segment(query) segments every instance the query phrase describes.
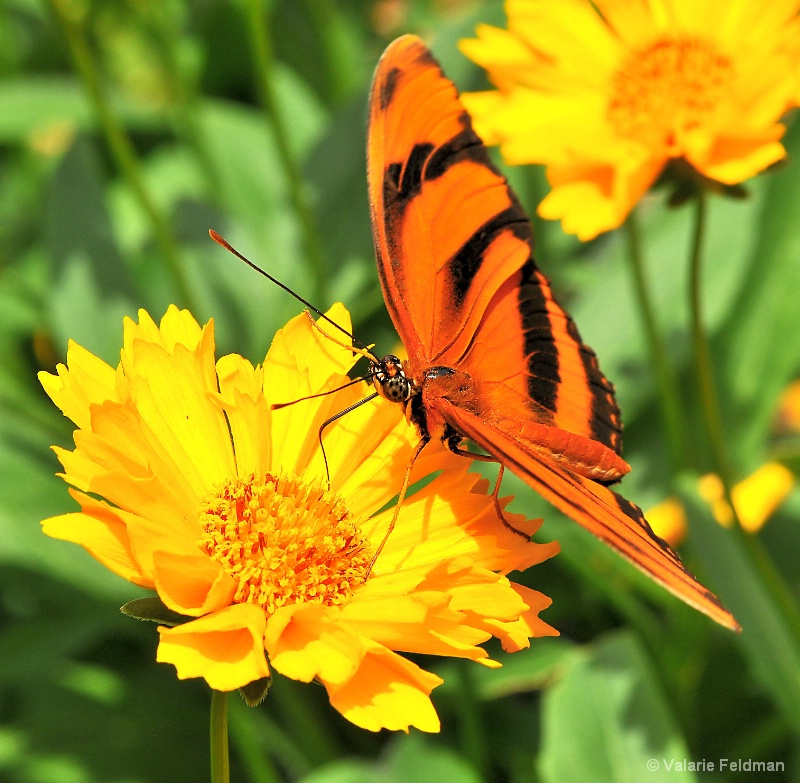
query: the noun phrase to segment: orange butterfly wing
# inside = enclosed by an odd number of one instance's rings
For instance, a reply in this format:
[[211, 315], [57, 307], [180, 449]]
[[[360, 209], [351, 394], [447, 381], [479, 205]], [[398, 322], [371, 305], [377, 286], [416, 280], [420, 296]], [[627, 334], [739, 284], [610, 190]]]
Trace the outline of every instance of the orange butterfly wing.
[[[562, 431], [573, 433], [574, 462], [601, 466], [600, 479], [618, 480], [630, 468], [618, 455], [621, 447], [620, 417], [611, 386], [599, 370], [593, 351], [583, 345], [574, 324], [553, 299], [547, 281], [535, 267], [531, 254], [531, 227], [525, 213], [491, 162], [451, 84], [442, 74], [426, 47], [416, 37], [404, 36], [393, 43], [382, 57], [373, 86], [368, 147], [368, 179], [379, 271], [385, 300], [413, 367], [476, 365], [482, 377], [499, 379], [496, 391], [505, 406], [516, 405], [522, 418], [535, 419], [557, 445]], [[515, 300], [521, 295], [531, 300], [521, 328]], [[479, 349], [481, 358], [469, 359]]]
[[[368, 152], [368, 181], [378, 268], [387, 308], [409, 355], [408, 371], [421, 391], [426, 428], [449, 425], [505, 464], [553, 504], [682, 599], [727, 627], [738, 628], [734, 619], [682, 565], [677, 555], [653, 533], [639, 509], [602, 485], [619, 480], [630, 468], [621, 457], [621, 421], [612, 386], [601, 373], [594, 353], [583, 344], [574, 323], [555, 301], [548, 282], [533, 263], [531, 224], [503, 177], [493, 166], [453, 86], [422, 42], [414, 36], [404, 36], [389, 46], [377, 67], [371, 95]], [[450, 368], [443, 375], [434, 368]]]

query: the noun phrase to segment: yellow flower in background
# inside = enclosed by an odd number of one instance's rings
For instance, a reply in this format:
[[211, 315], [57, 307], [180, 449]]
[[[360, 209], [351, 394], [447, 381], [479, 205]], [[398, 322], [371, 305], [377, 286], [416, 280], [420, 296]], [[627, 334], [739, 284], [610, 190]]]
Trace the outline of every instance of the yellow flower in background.
[[462, 96], [474, 120], [476, 130], [488, 144], [498, 144], [508, 164], [544, 163], [552, 190], [539, 207], [541, 217], [561, 220], [564, 230], [586, 240], [622, 224], [633, 207], [672, 160], [682, 159], [705, 177], [729, 185], [742, 182], [783, 157], [781, 116], [800, 102], [800, 0], [772, 0], [768, 3], [722, 0], [507, 0], [508, 31], [481, 24], [474, 39], [460, 41], [463, 53], [487, 70], [495, 90]]
[[778, 427], [781, 432], [786, 433], [800, 433], [800, 380], [795, 380], [787, 386], [780, 398], [778, 406]]
[[[776, 462], [767, 462], [733, 487], [731, 493], [734, 506], [743, 529], [750, 533], [757, 533], [787, 498], [796, 483], [794, 474], [785, 466]], [[676, 547], [683, 542], [689, 529], [682, 503], [676, 498], [669, 498], [648, 511], [647, 517], [655, 533]], [[733, 526], [733, 513], [724, 496], [724, 489], [721, 479], [715, 474], [706, 474], [699, 479], [699, 494], [708, 503], [717, 522], [726, 527]]]
[[[366, 728], [438, 731], [439, 721], [428, 695], [441, 681], [397, 651], [469, 658], [489, 666], [498, 666], [479, 645], [494, 635], [509, 652], [529, 646], [529, 637], [556, 634], [537, 614], [551, 602], [543, 594], [510, 582], [505, 575], [553, 556], [559, 546], [534, 544], [504, 527], [483, 479], [468, 472], [469, 462], [435, 446], [426, 447], [415, 469], [414, 481], [438, 471], [437, 477], [403, 503], [395, 529], [370, 570], [394, 510], [382, 510], [398, 492], [416, 437], [397, 405], [364, 404], [324, 431], [330, 487], [318, 437], [320, 424], [367, 394], [366, 384], [340, 390], [355, 359], [350, 351], [324, 338], [303, 315], [278, 332], [262, 367], [234, 354], [215, 361], [213, 321], [201, 328], [189, 313], [170, 306], [159, 327], [141, 310], [138, 324], [126, 318], [121, 362], [116, 370], [74, 343], [57, 375], [40, 373], [42, 385], [59, 408], [76, 424], [74, 451], [55, 448], [81, 510], [44, 520], [44, 533], [80, 544], [108, 568], [136, 584], [156, 591], [164, 606], [187, 619], [181, 625], [161, 628], [157, 660], [174, 664], [180, 678], [203, 677], [214, 690], [230, 691], [269, 676], [273, 670], [300, 681], [319, 680], [327, 689], [332, 705], [353, 723]], [[334, 389], [334, 393], [273, 411], [271, 405]], [[532, 535], [540, 523], [506, 514], [515, 527]], [[338, 305], [328, 315], [349, 329], [349, 313]]]

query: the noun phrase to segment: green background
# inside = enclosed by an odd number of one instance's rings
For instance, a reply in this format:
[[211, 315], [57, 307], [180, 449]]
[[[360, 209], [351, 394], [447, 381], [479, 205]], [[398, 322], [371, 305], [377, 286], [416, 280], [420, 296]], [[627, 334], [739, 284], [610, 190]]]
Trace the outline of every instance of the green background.
[[[71, 427], [43, 394], [34, 375], [64, 359], [70, 337], [115, 365], [120, 352], [122, 317], [145, 307], [157, 321], [171, 302], [190, 307], [199, 321], [215, 318], [219, 353], [236, 352], [260, 362], [276, 329], [301, 307], [209, 240], [213, 227], [258, 263], [323, 309], [339, 299], [351, 307], [357, 336], [386, 353], [396, 345], [375, 274], [365, 184], [366, 95], [372, 71], [386, 43], [403, 32], [421, 33], [461, 89], [482, 88], [485, 78], [455, 47], [481, 21], [503, 24], [499, 2], [310, 0], [161, 2], [2, 0], [0, 12], [0, 779], [22, 783], [131, 783], [208, 780], [208, 691], [200, 681], [178, 682], [171, 667], [155, 664], [156, 628], [121, 616], [117, 607], [142, 593], [103, 569], [79, 548], [41, 535], [39, 520], [74, 509], [49, 445], [71, 445]], [[586, 245], [535, 219], [538, 259], [616, 387], [626, 426], [626, 457], [634, 467], [623, 492], [645, 508], [678, 491], [693, 523], [683, 554], [690, 565], [736, 615], [745, 630], [736, 636], [680, 604], [547, 506], [512, 477], [503, 486], [518, 497], [512, 509], [546, 518], [539, 539], [560, 539], [563, 554], [521, 578], [555, 599], [545, 618], [563, 634], [510, 657], [496, 650], [501, 670], [445, 660], [419, 659], [446, 679], [433, 696], [443, 724], [441, 735], [369, 733], [350, 726], [329, 706], [323, 688], [277, 679], [266, 703], [254, 711], [231, 699], [232, 779], [239, 781], [545, 781], [800, 781], [800, 626], [797, 622], [799, 500], [796, 492], [750, 543], [718, 527], [696, 495], [696, 477], [709, 469], [688, 331], [688, 260], [694, 212], [690, 205], [670, 210], [660, 189], [639, 207], [647, 277], [679, 381], [693, 449], [692, 469], [672, 475], [658, 412], [656, 389], [633, 293], [625, 232], [614, 232]], [[800, 152], [800, 127], [788, 126], [789, 162], [749, 183], [745, 200], [711, 197], [702, 289], [731, 464], [737, 481], [771, 458], [797, 468], [797, 443], [775, 429], [777, 397], [800, 370], [800, 178], [793, 158]], [[546, 191], [541, 170], [507, 172], [530, 214]], [[785, 762], [783, 773], [719, 772], [719, 759]], [[713, 762], [715, 772], [664, 769], [670, 759]]]

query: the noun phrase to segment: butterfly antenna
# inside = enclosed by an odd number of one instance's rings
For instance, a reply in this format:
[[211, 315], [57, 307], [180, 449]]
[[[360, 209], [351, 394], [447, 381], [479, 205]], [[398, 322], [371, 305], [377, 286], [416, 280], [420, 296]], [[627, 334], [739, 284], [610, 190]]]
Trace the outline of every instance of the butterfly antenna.
[[366, 345], [360, 341], [340, 325], [334, 321], [289, 287], [271, 275], [242, 254], [213, 229], [209, 229], [209, 235], [215, 242], [226, 249], [257, 272], [288, 293], [310, 310], [326, 321], [359, 345], [362, 350], [368, 350]]
[[278, 410], [295, 404], [301, 402], [326, 396], [338, 392], [351, 386], [366, 380], [366, 377], [358, 377], [353, 379], [341, 386], [323, 392], [317, 393], [282, 403], [275, 403], [270, 406], [271, 410]]

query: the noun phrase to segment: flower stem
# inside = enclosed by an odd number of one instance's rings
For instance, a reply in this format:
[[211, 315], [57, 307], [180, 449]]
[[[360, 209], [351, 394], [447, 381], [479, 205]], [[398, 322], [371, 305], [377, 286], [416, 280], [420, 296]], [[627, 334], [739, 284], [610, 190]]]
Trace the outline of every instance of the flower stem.
[[697, 212], [692, 247], [690, 274], [690, 292], [691, 326], [695, 363], [700, 390], [702, 410], [711, 453], [712, 469], [720, 478], [723, 489], [723, 496], [731, 512], [734, 525], [732, 533], [758, 572], [761, 580], [785, 619], [786, 626], [792, 634], [796, 644], [800, 645], [800, 610], [792, 594], [766, 550], [755, 536], [747, 534], [744, 530], [732, 496], [732, 480], [708, 337], [703, 326], [701, 287], [702, 250], [707, 220], [707, 196], [701, 189], [697, 197]]
[[341, 47], [336, 35], [338, 21], [340, 14], [336, 9], [332, 0], [305, 0], [304, 9], [321, 48], [320, 54], [326, 79], [325, 94], [330, 106], [341, 105], [346, 98], [348, 78], [349, 62], [340, 55]]
[[304, 256], [312, 271], [315, 288], [311, 298], [321, 302], [326, 300], [326, 267], [323, 248], [318, 235], [306, 188], [299, 167], [292, 150], [288, 131], [276, 99], [274, 88], [275, 76], [273, 47], [268, 31], [268, 21], [265, 17], [263, 0], [248, 0], [248, 24], [252, 48], [256, 63], [256, 76], [261, 104], [270, 124], [287, 180], [291, 202], [301, 228]]
[[641, 321], [645, 331], [651, 363], [656, 378], [660, 408], [668, 444], [673, 470], [685, 464], [686, 452], [682, 422], [682, 407], [677, 383], [662, 336], [659, 330], [652, 301], [645, 277], [644, 260], [640, 229], [634, 212], [625, 223], [629, 240], [629, 257], [635, 296]]
[[690, 300], [692, 341], [702, 409], [714, 470], [720, 477], [724, 488], [725, 499], [731, 507], [736, 526], [741, 528], [741, 524], [731, 500], [730, 487], [730, 473], [709, 343], [703, 324], [702, 313], [702, 251], [707, 220], [707, 197], [701, 188], [696, 199], [697, 210], [690, 261]]
[[74, 64], [92, 102], [110, 151], [118, 167], [149, 221], [160, 251], [169, 268], [179, 297], [186, 306], [196, 311], [178, 248], [167, 221], [148, 192], [134, 145], [123, 126], [112, 109], [102, 85], [98, 67], [87, 41], [81, 20], [63, 0], [49, 0], [50, 5], [66, 37]]
[[230, 777], [228, 739], [228, 694], [224, 692], [213, 690], [211, 699], [210, 720], [210, 750], [211, 772], [211, 783], [229, 783]]

